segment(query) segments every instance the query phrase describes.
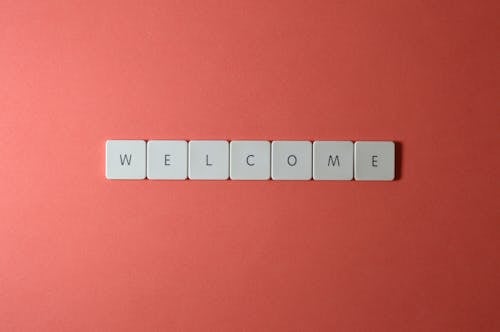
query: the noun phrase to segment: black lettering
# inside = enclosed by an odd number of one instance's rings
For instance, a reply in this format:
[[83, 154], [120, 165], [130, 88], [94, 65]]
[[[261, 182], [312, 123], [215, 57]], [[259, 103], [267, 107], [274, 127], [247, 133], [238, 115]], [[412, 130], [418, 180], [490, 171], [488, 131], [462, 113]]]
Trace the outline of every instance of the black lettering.
[[206, 157], [206, 166], [213, 166], [213, 164], [209, 163], [209, 159], [207, 154]]
[[328, 166], [335, 166], [336, 162], [340, 168], [340, 162], [339, 157], [337, 154], [334, 159], [332, 155], [330, 155], [328, 161]]
[[297, 161], [297, 157], [294, 155], [289, 155], [287, 159], [287, 161], [288, 165], [293, 167], [294, 166], [296, 165]]
[[378, 155], [372, 155], [372, 167], [378, 167], [378, 163], [377, 165], [378, 161]]
[[250, 163], [249, 159], [252, 157], [252, 158], [256, 156], [252, 155], [248, 155], [246, 159], [246, 161], [247, 165], [252, 166], [256, 165], [254, 164], [256, 163]]
[[172, 155], [166, 154], [164, 156], [164, 164], [165, 166], [169, 166], [172, 165], [168, 162], [170, 162], [170, 158], [168, 158]]
[[121, 165], [124, 166], [125, 162], [126, 162], [129, 167], [131, 162], [132, 156], [133, 155], [126, 155], [128, 154], [122, 155], [120, 153], [120, 157]]

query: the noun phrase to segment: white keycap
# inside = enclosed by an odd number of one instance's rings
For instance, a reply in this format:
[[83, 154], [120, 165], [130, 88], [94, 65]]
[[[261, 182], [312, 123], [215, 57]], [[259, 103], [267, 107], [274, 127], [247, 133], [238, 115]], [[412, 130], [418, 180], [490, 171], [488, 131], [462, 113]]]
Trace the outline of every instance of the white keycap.
[[230, 146], [230, 178], [234, 180], [268, 180], [270, 176], [270, 141], [231, 141]]
[[273, 141], [272, 144], [271, 176], [273, 180], [310, 180], [312, 175], [312, 143], [309, 141]]
[[355, 180], [370, 180], [389, 181], [394, 180], [395, 174], [395, 146], [393, 141], [360, 141], [355, 143]]
[[195, 140], [189, 142], [189, 153], [188, 168], [189, 178], [195, 180], [224, 180], [228, 179], [229, 173], [229, 145], [227, 141], [221, 140]]
[[316, 180], [352, 180], [353, 176], [353, 143], [350, 141], [315, 141], [313, 144], [313, 178]]
[[162, 179], [183, 180], [187, 178], [187, 162], [188, 158], [187, 153], [187, 142], [182, 140], [151, 140], [147, 142], [147, 175], [148, 179]]
[[146, 175], [146, 142], [143, 140], [108, 140], [106, 143], [106, 179], [144, 179]]

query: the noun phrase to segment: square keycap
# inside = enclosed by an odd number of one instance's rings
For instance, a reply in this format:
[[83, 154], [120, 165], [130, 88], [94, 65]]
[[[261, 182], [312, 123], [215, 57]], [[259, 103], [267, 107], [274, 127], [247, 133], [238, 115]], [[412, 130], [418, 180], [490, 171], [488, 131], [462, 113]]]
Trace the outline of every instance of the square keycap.
[[229, 176], [229, 145], [227, 141], [223, 140], [194, 140], [189, 142], [188, 151], [189, 156], [188, 163], [188, 170], [189, 178], [195, 180], [226, 180]]
[[353, 176], [353, 143], [350, 141], [315, 141], [313, 144], [313, 180], [352, 180]]
[[271, 176], [273, 180], [310, 180], [312, 175], [312, 143], [309, 141], [273, 141], [272, 143]]
[[182, 140], [151, 140], [147, 142], [147, 175], [148, 179], [162, 179], [183, 180], [187, 178], [187, 165], [188, 161], [187, 148], [187, 142]]
[[230, 178], [234, 180], [267, 180], [270, 176], [270, 169], [271, 165], [270, 160], [270, 141], [230, 141]]
[[359, 141], [355, 143], [355, 175], [354, 173], [355, 180], [361, 180], [390, 181], [394, 180], [395, 174], [395, 144], [391, 141]]
[[143, 140], [108, 140], [106, 143], [106, 179], [144, 179], [146, 175], [146, 142]]

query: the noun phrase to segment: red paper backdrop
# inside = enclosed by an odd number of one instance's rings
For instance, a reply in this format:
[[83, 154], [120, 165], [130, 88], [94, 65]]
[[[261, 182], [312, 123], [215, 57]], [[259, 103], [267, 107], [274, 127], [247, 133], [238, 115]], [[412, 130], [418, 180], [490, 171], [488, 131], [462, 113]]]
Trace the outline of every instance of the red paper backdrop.
[[[498, 331], [500, 298], [499, 155], [499, 3], [495, 1], [10, 1], [0, 1], [0, 330], [5, 331], [438, 331]], [[384, 183], [334, 182], [106, 181], [104, 175], [104, 142], [111, 139], [247, 139], [398, 140], [399, 181]]]

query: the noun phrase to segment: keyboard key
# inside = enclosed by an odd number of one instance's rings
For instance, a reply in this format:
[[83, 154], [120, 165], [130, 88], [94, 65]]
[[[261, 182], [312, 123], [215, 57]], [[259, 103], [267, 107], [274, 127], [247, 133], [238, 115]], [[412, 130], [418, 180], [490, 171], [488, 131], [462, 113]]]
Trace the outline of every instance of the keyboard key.
[[353, 176], [353, 143], [350, 141], [315, 141], [313, 144], [313, 180], [352, 180]]
[[144, 179], [146, 175], [146, 142], [143, 140], [108, 140], [106, 143], [106, 179]]
[[389, 181], [394, 180], [395, 174], [395, 146], [393, 141], [360, 141], [355, 143], [355, 180], [370, 180]]
[[234, 180], [268, 180], [270, 176], [270, 169], [271, 165], [270, 160], [270, 141], [231, 141], [230, 146], [230, 178]]
[[189, 142], [189, 155], [188, 168], [189, 178], [195, 180], [224, 180], [228, 179], [229, 173], [229, 145], [227, 141], [221, 140], [195, 140]]
[[271, 176], [273, 180], [310, 180], [312, 175], [312, 143], [309, 141], [273, 141], [272, 145]]
[[182, 140], [151, 140], [147, 142], [147, 175], [148, 179], [162, 179], [183, 180], [187, 178], [187, 142]]

